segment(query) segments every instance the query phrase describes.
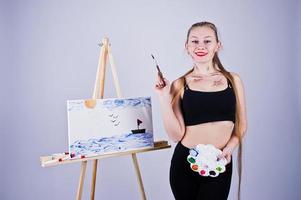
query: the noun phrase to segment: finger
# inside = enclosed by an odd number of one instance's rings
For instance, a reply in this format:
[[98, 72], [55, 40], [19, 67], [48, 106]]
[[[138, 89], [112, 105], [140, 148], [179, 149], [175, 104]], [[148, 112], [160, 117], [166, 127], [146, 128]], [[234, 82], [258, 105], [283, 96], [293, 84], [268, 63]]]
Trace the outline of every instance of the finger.
[[156, 82], [160, 82], [162, 80], [160, 76], [157, 76], [156, 78]]
[[162, 84], [156, 84], [156, 88], [161, 89], [164, 87]]
[[226, 155], [224, 152], [219, 155], [218, 156], [219, 159], [224, 158]]
[[156, 85], [162, 84], [162, 80], [158, 79], [157, 79], [155, 83], [158, 84]]
[[158, 74], [157, 76], [158, 80], [162, 80], [163, 79], [162, 75]]
[[169, 83], [169, 81], [165, 78], [163, 78], [163, 80], [165, 83]]
[[231, 161], [231, 156], [229, 155], [226, 156], [227, 162], [228, 163], [232, 162]]

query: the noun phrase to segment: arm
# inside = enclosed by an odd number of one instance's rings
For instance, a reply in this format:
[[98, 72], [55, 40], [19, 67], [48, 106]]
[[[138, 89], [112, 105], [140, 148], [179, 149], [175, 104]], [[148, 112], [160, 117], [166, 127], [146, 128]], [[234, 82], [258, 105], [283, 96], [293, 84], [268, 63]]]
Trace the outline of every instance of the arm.
[[168, 81], [165, 79], [166, 86], [164, 87], [160, 87], [158, 83], [156, 86], [156, 90], [159, 96], [160, 107], [162, 114], [164, 127], [170, 139], [176, 142], [180, 141], [183, 137], [185, 132], [185, 127], [183, 117], [181, 112], [180, 103], [180, 95], [175, 99], [173, 104], [172, 106], [171, 100], [172, 102], [172, 97], [170, 92], [170, 88], [173, 88], [177, 82], [178, 81], [174, 81], [170, 86]]
[[239, 131], [236, 126], [235, 128], [234, 126], [234, 134], [232, 134], [232, 135], [226, 146], [223, 150], [223, 156], [227, 156], [226, 157], [228, 161], [231, 159], [231, 155], [233, 151], [239, 144], [239, 134], [241, 135], [241, 139], [244, 136], [247, 129], [247, 122], [245, 96], [243, 83], [241, 79], [238, 74], [231, 72], [232, 77], [233, 76], [237, 91], [239, 102], [240, 113], [238, 113], [239, 116], [241, 120], [241, 126]]

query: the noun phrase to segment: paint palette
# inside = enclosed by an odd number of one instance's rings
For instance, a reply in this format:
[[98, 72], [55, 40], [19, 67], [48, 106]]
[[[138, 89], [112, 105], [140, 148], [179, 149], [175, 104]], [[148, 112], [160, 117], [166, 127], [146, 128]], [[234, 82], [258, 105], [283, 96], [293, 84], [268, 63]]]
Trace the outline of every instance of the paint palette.
[[203, 176], [217, 177], [219, 174], [225, 172], [226, 168], [227, 161], [225, 158], [219, 159], [218, 158], [219, 155], [222, 154], [222, 151], [211, 144], [199, 144], [195, 147], [190, 149], [189, 154], [187, 157], [187, 160], [190, 164], [191, 169], [196, 172]]

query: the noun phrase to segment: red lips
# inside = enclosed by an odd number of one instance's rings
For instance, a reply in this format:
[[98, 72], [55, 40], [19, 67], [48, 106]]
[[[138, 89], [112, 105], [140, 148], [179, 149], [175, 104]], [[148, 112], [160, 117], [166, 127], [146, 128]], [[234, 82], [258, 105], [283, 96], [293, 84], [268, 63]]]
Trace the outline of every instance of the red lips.
[[201, 56], [205, 56], [209, 53], [205, 52], [196, 52], [195, 54], [198, 56], [203, 57]]

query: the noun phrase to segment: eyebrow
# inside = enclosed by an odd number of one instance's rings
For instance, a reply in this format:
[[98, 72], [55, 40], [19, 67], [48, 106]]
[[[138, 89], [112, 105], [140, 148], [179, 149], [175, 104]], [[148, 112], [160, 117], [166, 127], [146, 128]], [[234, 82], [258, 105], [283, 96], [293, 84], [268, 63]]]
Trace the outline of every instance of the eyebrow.
[[[211, 38], [213, 36], [206, 36], [203, 38]], [[196, 36], [191, 36], [191, 38], [199, 38]]]

